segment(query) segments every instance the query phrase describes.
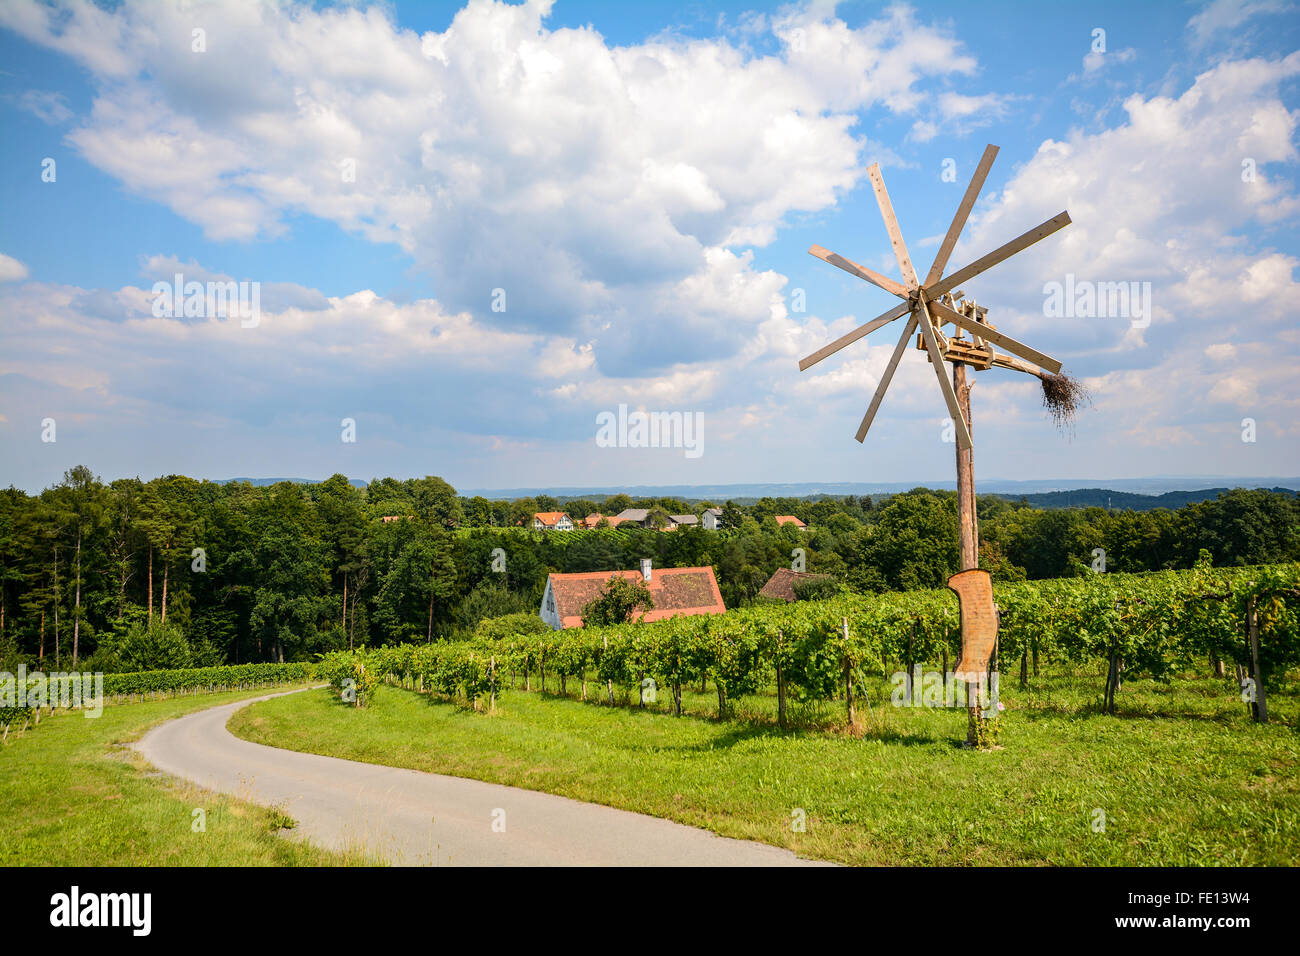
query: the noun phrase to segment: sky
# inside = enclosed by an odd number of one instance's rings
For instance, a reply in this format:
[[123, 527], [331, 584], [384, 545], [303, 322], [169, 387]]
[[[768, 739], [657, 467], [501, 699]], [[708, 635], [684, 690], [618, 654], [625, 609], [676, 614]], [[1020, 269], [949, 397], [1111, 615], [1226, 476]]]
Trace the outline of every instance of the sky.
[[[59, 2], [4, 0], [0, 23], [0, 483], [38, 491], [80, 463], [106, 478], [186, 474], [197, 478], [441, 476], [460, 488], [826, 481], [952, 481], [955, 461], [947, 410], [927, 356], [908, 348], [864, 444], [853, 437], [901, 331], [901, 319], [800, 373], [797, 360], [896, 305], [896, 297], [807, 254], [815, 243], [898, 280], [900, 271], [866, 170], [878, 163], [910, 255], [923, 278], [987, 144], [1001, 150], [949, 262], [948, 273], [1065, 210], [1072, 224], [963, 285], [999, 330], [1054, 357], [1092, 393], [1072, 429], [1058, 430], [1044, 409], [1037, 379], [1006, 368], [974, 373], [975, 479], [1103, 479], [1161, 475], [1292, 476], [1300, 473], [1300, 327], [1295, 318], [1300, 242], [1300, 14], [1287, 0], [1089, 3], [527, 3]], [[243, 281], [259, 295], [256, 317], [168, 309], [160, 285]], [[694, 426], [689, 447], [638, 447], [601, 429], [620, 410], [679, 414]], [[1080, 290], [1136, 282], [1131, 309], [1052, 308], [1052, 288]]]

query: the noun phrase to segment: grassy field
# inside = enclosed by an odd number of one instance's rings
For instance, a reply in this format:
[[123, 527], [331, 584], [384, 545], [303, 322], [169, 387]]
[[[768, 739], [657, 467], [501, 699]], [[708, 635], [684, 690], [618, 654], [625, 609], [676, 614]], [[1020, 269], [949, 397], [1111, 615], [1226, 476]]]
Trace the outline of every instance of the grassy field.
[[[0, 865], [110, 866], [337, 865], [360, 861], [282, 837], [284, 824], [293, 822], [277, 811], [214, 795], [154, 771], [125, 745], [159, 722], [188, 712], [268, 692], [263, 690], [184, 697], [106, 707], [98, 719], [86, 719], [80, 711], [57, 711], [23, 733], [12, 732], [0, 750]], [[205, 809], [205, 832], [192, 831], [193, 809]]]
[[[280, 747], [515, 785], [665, 817], [737, 837], [788, 847], [802, 855], [854, 864], [1289, 865], [1300, 863], [1300, 735], [1287, 725], [1253, 726], [1223, 680], [1126, 681], [1117, 717], [1098, 714], [1094, 706], [1102, 675], [1089, 672], [1040, 681], [1033, 692], [1003, 687], [1002, 751], [964, 751], [965, 711], [891, 708], [886, 683], [869, 688], [872, 708], [852, 735], [834, 708], [813, 708], [796, 714], [805, 729], [782, 731], [772, 721], [773, 704], [766, 695], [741, 699], [735, 720], [711, 718], [712, 694], [687, 693], [688, 716], [674, 718], [662, 703], [645, 710], [588, 703], [559, 695], [507, 690], [491, 715], [394, 687], [383, 687], [368, 710], [346, 707], [324, 689], [268, 701], [238, 713], [229, 726], [242, 737]], [[1295, 721], [1294, 687], [1273, 693], [1269, 703], [1283, 719]], [[806, 817], [806, 832], [794, 829], [800, 810]]]

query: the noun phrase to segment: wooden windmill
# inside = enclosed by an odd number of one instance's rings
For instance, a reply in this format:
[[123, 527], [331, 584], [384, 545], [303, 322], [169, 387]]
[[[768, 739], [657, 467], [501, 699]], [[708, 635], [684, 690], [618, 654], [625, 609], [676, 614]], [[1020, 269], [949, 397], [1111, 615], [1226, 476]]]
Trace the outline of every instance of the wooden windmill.
[[[907, 316], [905, 325], [855, 437], [863, 442], [894, 373], [915, 331], [919, 331], [917, 347], [927, 352], [954, 426], [957, 450], [957, 483], [961, 571], [948, 582], [959, 597], [962, 614], [962, 657], [959, 669], [971, 680], [986, 669], [996, 641], [997, 621], [989, 574], [979, 571], [971, 428], [970, 386], [966, 378], [966, 366], [983, 371], [995, 365], [1034, 375], [1043, 381], [1045, 400], [1060, 420], [1062, 408], [1071, 411], [1080, 386], [1060, 375], [1061, 363], [997, 330], [987, 319], [987, 310], [965, 298], [958, 286], [1070, 223], [1068, 212], [1063, 212], [946, 277], [941, 276], [999, 150], [991, 144], [985, 150], [923, 283], [916, 275], [877, 164], [867, 170], [904, 281], [900, 283], [814, 244], [809, 253], [904, 300], [900, 304], [799, 361], [801, 372], [892, 321]], [[979, 708], [972, 706], [968, 742], [977, 743]], [[953, 335], [944, 335], [943, 326], [954, 325]], [[951, 382], [943, 363], [952, 365]], [[1011, 354], [995, 352], [994, 345]]]
[[[904, 300], [899, 305], [816, 351], [799, 362], [801, 372], [892, 321], [907, 316], [904, 328], [855, 437], [863, 442], [913, 333], [919, 331], [917, 347], [927, 352], [954, 426], [957, 449], [958, 500], [962, 570], [977, 567], [977, 552], [970, 400], [965, 367], [984, 370], [996, 365], [1042, 378], [1047, 389], [1061, 370], [1061, 363], [999, 331], [987, 319], [987, 310], [964, 297], [958, 286], [1070, 223], [1068, 212], [1063, 212], [946, 277], [941, 276], [999, 149], [991, 144], [985, 150], [923, 283], [916, 275], [877, 164], [867, 170], [903, 279], [902, 284], [815, 244], [809, 253]], [[949, 337], [941, 329], [951, 323], [955, 328]], [[944, 362], [952, 364], [952, 381], [946, 374]], [[998, 353], [995, 345], [1013, 354]]]

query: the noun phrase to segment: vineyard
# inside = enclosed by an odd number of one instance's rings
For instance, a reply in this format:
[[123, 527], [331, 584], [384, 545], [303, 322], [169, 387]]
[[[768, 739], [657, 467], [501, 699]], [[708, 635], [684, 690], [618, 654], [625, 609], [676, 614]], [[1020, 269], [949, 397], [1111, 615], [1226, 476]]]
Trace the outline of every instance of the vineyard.
[[[758, 606], [724, 614], [450, 643], [407, 644], [326, 655], [316, 674], [338, 688], [364, 671], [371, 689], [380, 679], [493, 708], [497, 694], [508, 686], [568, 693], [572, 683], [584, 699], [614, 700], [614, 687], [634, 692], [647, 677], [670, 698], [674, 713], [681, 714], [682, 686], [713, 684], [721, 717], [740, 696], [775, 688], [778, 722], [787, 723], [787, 702], [844, 700], [852, 722], [855, 686], [923, 664], [952, 669], [961, 642], [956, 596], [945, 590], [845, 596], [825, 601]], [[1212, 673], [1238, 685], [1254, 682], [1248, 711], [1257, 721], [1267, 720], [1267, 688], [1300, 661], [1300, 564], [1234, 569], [1198, 568], [1136, 575], [1110, 574], [996, 586], [1000, 621], [999, 645], [993, 669], [1025, 686], [1046, 666], [1100, 665], [1106, 674], [1096, 690], [1102, 709], [1114, 713], [1124, 680], [1145, 677], [1164, 682], [1186, 672]]]
[[[102, 675], [103, 703], [120, 703], [170, 697], [187, 693], [212, 693], [304, 682], [312, 678], [313, 668], [309, 663], [251, 663], [197, 668], [143, 671]], [[39, 724], [41, 705], [50, 709], [57, 705], [54, 693], [44, 693], [40, 706], [0, 706], [0, 732], [7, 736], [12, 725], [24, 731], [29, 724]], [[53, 689], [65, 682], [68, 675], [45, 675], [48, 688]], [[26, 698], [30, 701], [42, 678], [28, 677]]]

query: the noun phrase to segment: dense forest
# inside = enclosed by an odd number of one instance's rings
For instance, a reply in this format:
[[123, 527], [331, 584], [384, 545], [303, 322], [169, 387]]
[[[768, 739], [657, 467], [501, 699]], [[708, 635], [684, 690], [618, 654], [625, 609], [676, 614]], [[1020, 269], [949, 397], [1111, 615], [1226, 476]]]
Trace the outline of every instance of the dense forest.
[[[860, 593], [938, 587], [958, 568], [955, 494], [920, 489], [886, 498], [796, 499], [766, 498], [746, 507], [722, 501], [724, 531], [684, 528], [667, 533], [633, 527], [537, 533], [521, 527], [536, 511], [565, 510], [575, 517], [639, 507], [697, 514], [709, 504], [616, 495], [603, 500], [558, 502], [545, 496], [508, 501], [461, 497], [441, 478], [375, 480], [360, 489], [339, 474], [322, 483], [222, 484], [176, 476], [103, 482], [80, 465], [37, 496], [12, 488], [0, 492], [0, 669], [21, 663], [106, 670], [309, 659], [318, 653], [352, 646], [452, 638], [469, 632], [483, 619], [538, 608], [547, 573], [633, 568], [646, 556], [658, 567], [713, 565], [728, 608], [749, 604], [776, 567], [789, 566], [798, 548], [808, 571], [825, 573]], [[1100, 508], [1041, 510], [991, 495], [979, 499], [981, 565], [1003, 581], [1091, 574], [1096, 549], [1104, 549], [1106, 571], [1125, 572], [1192, 567], [1203, 548], [1220, 567], [1300, 560], [1300, 501], [1288, 492], [1234, 490], [1176, 510], [1108, 511]], [[795, 514], [810, 526], [804, 531], [775, 523], [775, 514]]]

